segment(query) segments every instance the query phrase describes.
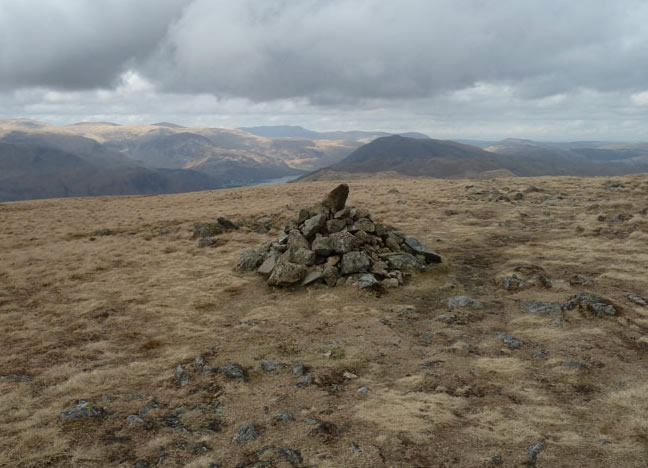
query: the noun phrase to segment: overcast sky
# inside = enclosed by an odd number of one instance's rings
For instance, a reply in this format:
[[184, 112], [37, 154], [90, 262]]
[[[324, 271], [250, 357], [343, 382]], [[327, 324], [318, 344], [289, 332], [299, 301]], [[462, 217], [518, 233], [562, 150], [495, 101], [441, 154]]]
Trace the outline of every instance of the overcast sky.
[[28, 117], [63, 124], [86, 120], [105, 120], [120, 123], [150, 123], [167, 120], [185, 125], [227, 127], [286, 124], [302, 125], [316, 130], [353, 129], [398, 131], [417, 130], [438, 138], [498, 138], [648, 140], [648, 2], [639, 0], [107, 0], [0, 0], [0, 118]]

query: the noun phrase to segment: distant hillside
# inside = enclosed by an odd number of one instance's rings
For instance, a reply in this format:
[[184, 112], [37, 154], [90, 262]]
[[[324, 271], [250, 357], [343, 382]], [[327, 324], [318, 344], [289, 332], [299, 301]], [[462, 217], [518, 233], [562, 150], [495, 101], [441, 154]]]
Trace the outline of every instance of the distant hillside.
[[[357, 140], [375, 138], [393, 135], [393, 133], [381, 132], [351, 131], [318, 132], [297, 126], [280, 125], [282, 126], [271, 126], [243, 127], [239, 129], [248, 133], [259, 136], [273, 138], [298, 138], [319, 139], [342, 140]], [[399, 135], [414, 138], [429, 138], [427, 135], [416, 132], [406, 132]]]
[[[357, 149], [342, 161], [327, 168], [327, 178], [331, 177], [330, 171], [342, 173], [368, 173], [392, 171], [409, 176], [424, 176], [444, 178], [481, 177], [484, 172], [505, 170], [517, 176], [569, 175], [617, 175], [648, 171], [648, 162], [640, 159], [628, 164], [602, 157], [571, 150], [545, 148], [524, 140], [508, 140], [485, 150], [456, 142], [430, 139], [415, 139], [398, 136], [391, 136], [377, 139]], [[319, 170], [299, 180], [317, 180]]]
[[211, 189], [219, 187], [213, 178], [195, 171], [181, 170], [145, 169], [134, 164], [109, 167], [99, 166], [77, 155], [56, 148], [50, 147], [10, 144], [0, 142], [0, 201], [10, 201], [58, 197], [110, 195], [176, 193]]

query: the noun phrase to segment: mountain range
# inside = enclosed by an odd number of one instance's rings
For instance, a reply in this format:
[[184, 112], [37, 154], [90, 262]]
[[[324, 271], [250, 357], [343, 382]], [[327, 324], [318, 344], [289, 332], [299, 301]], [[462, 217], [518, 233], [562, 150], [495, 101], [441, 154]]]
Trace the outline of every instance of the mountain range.
[[429, 139], [417, 139], [394, 135], [375, 139], [352, 152], [344, 159], [337, 163], [304, 176], [298, 180], [313, 180], [345, 178], [355, 174], [370, 174], [389, 172], [409, 176], [422, 176], [442, 178], [468, 178], [488, 174], [502, 173], [513, 176], [613, 176], [648, 171], [648, 144], [632, 144], [616, 145], [607, 143], [584, 145], [580, 143], [568, 144], [540, 143], [529, 140], [508, 139], [482, 148], [452, 141]]
[[372, 176], [386, 177], [390, 174], [447, 178], [509, 176], [572, 175], [618, 175], [648, 171], [648, 144], [596, 142], [548, 143], [517, 139], [508, 139], [497, 142], [480, 141], [471, 143], [432, 139], [420, 133], [391, 134], [357, 131], [318, 132], [295, 126], [254, 127], [235, 129], [211, 128], [189, 128], [167, 122], [148, 125], [123, 125], [107, 122], [85, 122], [64, 126], [58, 126], [27, 119], [0, 120], [0, 201], [73, 196], [175, 193], [257, 184], [276, 179], [297, 178], [309, 180]]

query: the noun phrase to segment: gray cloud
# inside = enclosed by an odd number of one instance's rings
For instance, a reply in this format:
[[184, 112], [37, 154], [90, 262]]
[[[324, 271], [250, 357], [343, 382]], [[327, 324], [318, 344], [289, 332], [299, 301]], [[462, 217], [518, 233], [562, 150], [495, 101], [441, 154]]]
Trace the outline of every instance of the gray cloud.
[[143, 0], [1, 0], [0, 5], [0, 116], [33, 116], [60, 122], [96, 118], [126, 122], [173, 120], [190, 125], [211, 123], [226, 126], [283, 123], [302, 124], [324, 129], [348, 127], [392, 130], [419, 130], [443, 137], [501, 135], [556, 137], [563, 133], [626, 138], [645, 134], [648, 105], [648, 6], [642, 0], [591, 0], [580, 2], [565, 0], [399, 0]]
[[183, 8], [190, 3], [186, 0], [57, 0], [53, 1], [29, 0], [3, 0], [0, 4], [0, 88], [7, 89], [39, 86], [66, 89], [78, 89], [113, 86], [117, 78], [125, 69], [150, 55], [164, 38], [173, 21], [181, 16]]

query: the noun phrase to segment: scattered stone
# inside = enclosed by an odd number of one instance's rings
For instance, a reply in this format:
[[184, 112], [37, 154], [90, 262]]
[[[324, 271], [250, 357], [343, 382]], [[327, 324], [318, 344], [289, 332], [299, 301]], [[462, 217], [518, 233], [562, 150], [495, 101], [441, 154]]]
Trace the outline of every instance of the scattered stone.
[[106, 415], [104, 409], [84, 400], [78, 400], [76, 406], [66, 409], [60, 413], [59, 418], [63, 420], [97, 419], [102, 418]]
[[387, 191], [388, 194], [400, 194], [400, 192], [399, 190], [395, 188], [392, 188]]
[[234, 230], [238, 230], [239, 228], [235, 223], [223, 217], [219, 217], [218, 219], [217, 217], [217, 223], [221, 228], [223, 231]]
[[412, 237], [405, 238], [405, 244], [415, 252], [416, 254], [423, 255], [427, 264], [436, 263], [441, 263], [441, 257], [437, 253], [421, 244], [416, 238]]
[[184, 386], [188, 384], [190, 380], [183, 367], [180, 363], [176, 368], [175, 375], [175, 380], [180, 386]]
[[492, 335], [496, 338], [500, 339], [511, 348], [514, 349], [519, 349], [523, 343], [519, 340], [515, 338], [511, 335], [503, 332], [496, 332]]
[[544, 348], [541, 349], [535, 353], [534, 352], [534, 357], [537, 358], [544, 358], [549, 355], [549, 350], [548, 350]]
[[592, 284], [592, 281], [584, 276], [579, 274], [576, 274], [571, 277], [568, 282], [571, 286], [582, 285], [588, 285]]
[[239, 444], [245, 444], [253, 441], [259, 438], [260, 434], [254, 424], [247, 424], [239, 427], [233, 437], [232, 442]]
[[272, 419], [279, 422], [284, 421], [284, 422], [293, 421], [294, 417], [292, 413], [285, 411], [283, 411], [273, 416]]
[[275, 267], [267, 283], [272, 286], [288, 286], [302, 281], [306, 274], [306, 268], [305, 266], [289, 262], [280, 262]]
[[441, 314], [436, 318], [445, 323], [450, 324], [455, 322], [457, 318], [455, 314], [449, 313], [445, 313], [447, 314]]
[[251, 249], [249, 249], [242, 252], [240, 256], [239, 261], [237, 265], [237, 269], [243, 271], [252, 271], [256, 269], [260, 265], [263, 260], [262, 256], [256, 251]]
[[305, 371], [305, 367], [303, 363], [295, 363], [295, 364], [292, 369], [291, 372], [293, 375], [300, 376], [304, 375]]
[[604, 187], [607, 188], [623, 188], [624, 186], [625, 185], [621, 182], [616, 180], [609, 180], [604, 183]]
[[528, 447], [527, 453], [529, 460], [529, 465], [535, 467], [537, 463], [537, 458], [541, 452], [545, 450], [546, 444], [544, 440], [537, 442]]
[[562, 309], [573, 309], [577, 307], [594, 313], [598, 317], [603, 317], [607, 315], [612, 316], [616, 315], [616, 308], [607, 300], [601, 297], [588, 292], [581, 292], [562, 305]]
[[394, 278], [386, 278], [380, 282], [380, 285], [384, 288], [389, 289], [394, 288], [398, 288], [400, 285], [398, 279]]
[[243, 367], [239, 364], [235, 362], [228, 362], [225, 366], [215, 367], [202, 372], [205, 374], [209, 374], [215, 372], [221, 373], [231, 380], [235, 380], [245, 382], [247, 382], [248, 378], [247, 374]]
[[[303, 459], [300, 452], [292, 449], [269, 446], [266, 446], [256, 452], [257, 457], [261, 457], [264, 453], [268, 451], [272, 451], [276, 455], [281, 456], [287, 460], [291, 465], [298, 467], [303, 463]], [[258, 465], [258, 463], [251, 466], [273, 466], [272, 464], [266, 465], [264, 461], [259, 463], [264, 463], [264, 465]]]
[[263, 360], [260, 364], [261, 368], [266, 372], [274, 372], [280, 370], [286, 369], [289, 367], [288, 364], [283, 363], [278, 361], [267, 360]]
[[644, 307], [648, 306], [648, 302], [645, 298], [640, 295], [636, 294], [634, 294], [629, 296], [628, 295], [628, 299], [633, 302], [639, 305]]
[[149, 461], [144, 460], [137, 460], [135, 464], [135, 468], [148, 468], [151, 466]]
[[203, 238], [199, 239], [198, 243], [198, 247], [201, 248], [217, 246], [218, 246], [222, 243], [218, 239], [211, 237], [206, 237], [208, 238]]
[[110, 229], [106, 228], [102, 228], [97, 230], [92, 233], [92, 236], [98, 237], [109, 236], [114, 234], [114, 232]]
[[562, 363], [562, 366], [570, 368], [573, 368], [580, 369], [584, 367], [584, 365], [582, 362], [576, 361], [566, 361]]
[[4, 380], [14, 382], [30, 382], [34, 380], [34, 377], [28, 375], [22, 374], [17, 374], [13, 373], [11, 374], [7, 374], [0, 376], [0, 380]]
[[468, 296], [457, 296], [448, 298], [447, 303], [448, 309], [452, 310], [456, 308], [463, 308], [467, 307], [475, 309], [482, 309], [483, 305], [478, 301]]
[[340, 184], [328, 194], [322, 203], [322, 205], [326, 207], [335, 212], [344, 209], [349, 193], [349, 186], [346, 184]]
[[297, 382], [296, 386], [300, 388], [303, 388], [308, 386], [312, 384], [313, 382], [313, 378], [309, 375], [305, 375], [297, 378]]
[[488, 463], [493, 466], [499, 466], [501, 465], [503, 461], [501, 456], [497, 455], [495, 456], [494, 456], [488, 460]]
[[528, 313], [545, 315], [550, 314], [562, 314], [562, 309], [560, 304], [551, 303], [547, 302], [533, 301], [522, 301], [521, 305]]
[[526, 283], [515, 274], [505, 277], [501, 280], [500, 285], [503, 289], [510, 290], [519, 290], [524, 287]]
[[152, 400], [151, 400], [146, 403], [144, 407], [138, 411], [138, 416], [143, 417], [149, 412], [153, 409], [159, 408], [160, 406], [156, 401]]
[[140, 416], [136, 415], [129, 415], [127, 418], [127, 423], [133, 425], [146, 425], [146, 423]]
[[444, 213], [446, 216], [451, 216], [456, 215], [459, 213], [455, 210], [451, 209], [446, 209], [445, 208]]
[[222, 226], [216, 223], [197, 223], [193, 225], [193, 232], [192, 239], [200, 238], [204, 238], [213, 237], [222, 233], [223, 231]]
[[367, 396], [369, 392], [369, 389], [365, 386], [361, 386], [356, 392], [363, 395]]

